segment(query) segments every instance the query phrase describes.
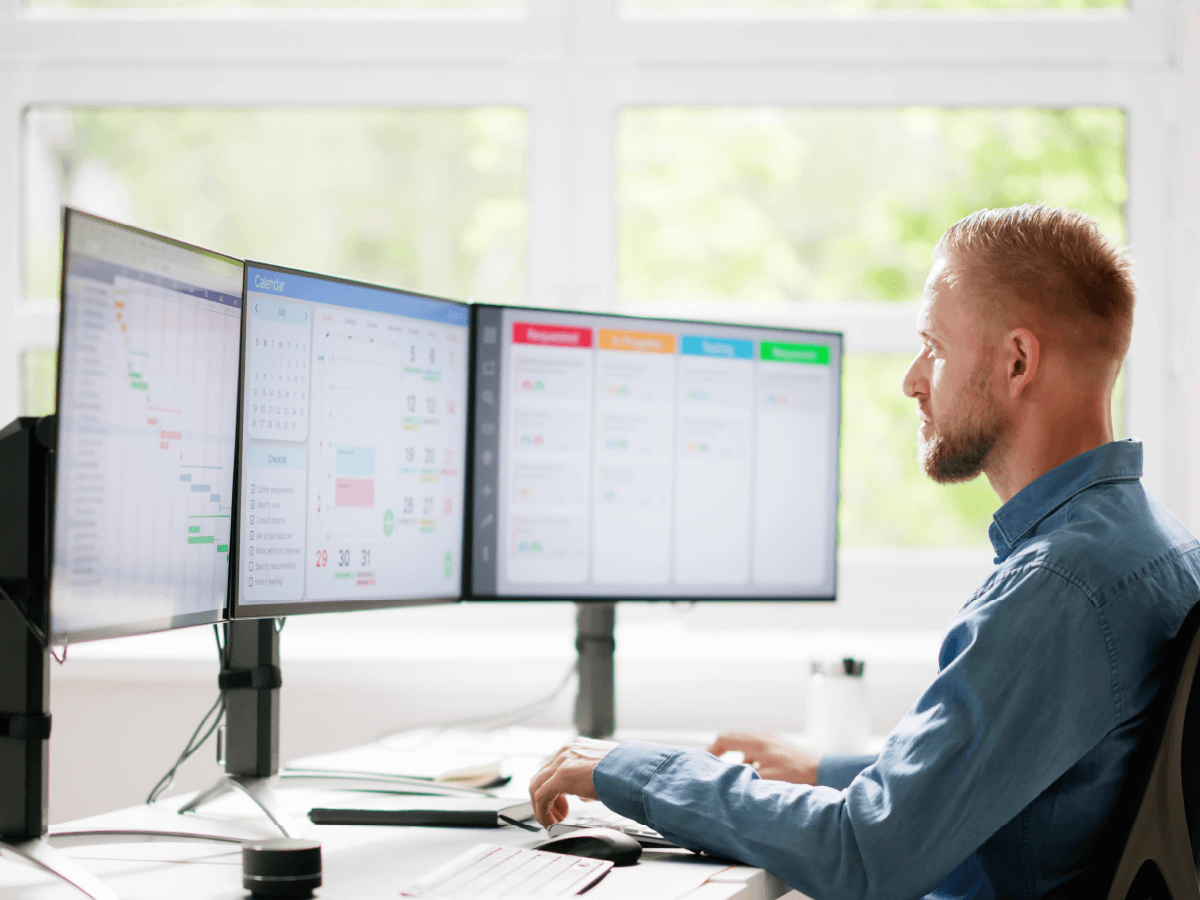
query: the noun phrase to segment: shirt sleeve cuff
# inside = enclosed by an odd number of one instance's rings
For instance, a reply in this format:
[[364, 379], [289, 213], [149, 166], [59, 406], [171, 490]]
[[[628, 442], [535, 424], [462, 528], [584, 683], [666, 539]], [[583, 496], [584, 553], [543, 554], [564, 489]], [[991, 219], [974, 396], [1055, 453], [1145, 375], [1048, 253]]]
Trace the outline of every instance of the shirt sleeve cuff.
[[816, 784], [840, 790], [845, 790], [859, 773], [877, 761], [877, 754], [827, 754], [822, 757], [818, 766]]
[[620, 744], [599, 762], [593, 772], [593, 783], [598, 797], [610, 810], [647, 825], [646, 815], [642, 798], [643, 789], [656, 772], [678, 750], [658, 745], [637, 741], [628, 741]]

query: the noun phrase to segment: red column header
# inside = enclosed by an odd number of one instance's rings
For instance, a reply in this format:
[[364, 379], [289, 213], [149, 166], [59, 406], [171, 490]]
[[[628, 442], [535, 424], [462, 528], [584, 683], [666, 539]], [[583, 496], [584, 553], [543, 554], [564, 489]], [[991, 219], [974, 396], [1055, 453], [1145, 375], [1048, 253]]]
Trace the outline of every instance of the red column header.
[[513, 342], [519, 344], [529, 344], [575, 348], [591, 348], [593, 344], [593, 334], [591, 328], [580, 328], [555, 324], [523, 323], [513, 323]]

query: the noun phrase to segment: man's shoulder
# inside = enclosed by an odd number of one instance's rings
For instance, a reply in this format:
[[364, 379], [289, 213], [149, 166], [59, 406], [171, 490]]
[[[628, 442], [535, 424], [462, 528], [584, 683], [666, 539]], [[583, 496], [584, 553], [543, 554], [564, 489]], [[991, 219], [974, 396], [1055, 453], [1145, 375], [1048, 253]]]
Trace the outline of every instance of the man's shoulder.
[[999, 582], [1032, 570], [1045, 570], [1077, 586], [1094, 604], [1101, 605], [1143, 582], [1149, 585], [1164, 581], [1200, 597], [1200, 541], [1171, 513], [1136, 484], [1100, 484], [1077, 495], [1045, 519], [997, 569], [992, 578]]

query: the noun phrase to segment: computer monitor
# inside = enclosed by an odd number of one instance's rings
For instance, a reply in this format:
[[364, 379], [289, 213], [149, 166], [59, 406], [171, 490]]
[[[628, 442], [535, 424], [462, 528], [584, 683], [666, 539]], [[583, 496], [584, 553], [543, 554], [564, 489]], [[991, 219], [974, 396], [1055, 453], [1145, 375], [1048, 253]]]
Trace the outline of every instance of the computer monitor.
[[[48, 845], [49, 646], [221, 621], [227, 609], [242, 286], [242, 262], [174, 240], [69, 209], [65, 211], [56, 415], [18, 419], [0, 431], [0, 654], [0, 849], [20, 855], [96, 898], [116, 898], [100, 881]], [[79, 833], [73, 837], [92, 842], [98, 835]]]
[[[279, 772], [280, 669], [279, 636], [272, 619], [296, 614], [457, 602], [462, 595], [470, 317], [468, 305], [420, 294], [249, 261], [245, 271], [234, 535], [230, 612], [220, 683], [226, 705], [225, 776], [180, 809], [190, 811], [233, 789], [248, 794], [288, 837], [300, 835], [268, 781]], [[293, 778], [312, 779], [311, 773], [290, 773]]]
[[470, 596], [481, 599], [672, 600], [833, 600], [835, 596], [842, 339], [833, 333], [503, 307], [475, 308], [473, 492]]
[[242, 261], [68, 208], [65, 212], [61, 328], [58, 360], [56, 480], [50, 596], [52, 640], [63, 643], [217, 622], [225, 617], [228, 585], [243, 268]]
[[470, 324], [467, 304], [248, 261], [245, 276], [244, 360], [240, 395], [239, 466], [236, 572], [232, 594], [234, 618], [257, 617], [456, 601], [461, 599]]

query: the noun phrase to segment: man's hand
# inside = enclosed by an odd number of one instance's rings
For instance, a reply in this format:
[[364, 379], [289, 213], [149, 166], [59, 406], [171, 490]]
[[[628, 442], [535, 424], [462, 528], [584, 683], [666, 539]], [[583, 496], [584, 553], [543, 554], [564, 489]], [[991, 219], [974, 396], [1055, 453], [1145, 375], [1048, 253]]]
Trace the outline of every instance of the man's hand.
[[611, 742], [582, 738], [577, 738], [557, 752], [532, 779], [530, 786], [530, 794], [536, 820], [544, 827], [560, 822], [567, 816], [569, 808], [566, 795], [571, 794], [590, 800], [598, 800], [593, 783], [593, 772], [596, 766], [618, 744]]
[[727, 733], [720, 735], [707, 751], [717, 756], [730, 751], [738, 751], [744, 754], [744, 763], [755, 767], [759, 774], [764, 779], [811, 785], [816, 783], [820, 755], [791, 745], [777, 735], [757, 735], [741, 733]]

